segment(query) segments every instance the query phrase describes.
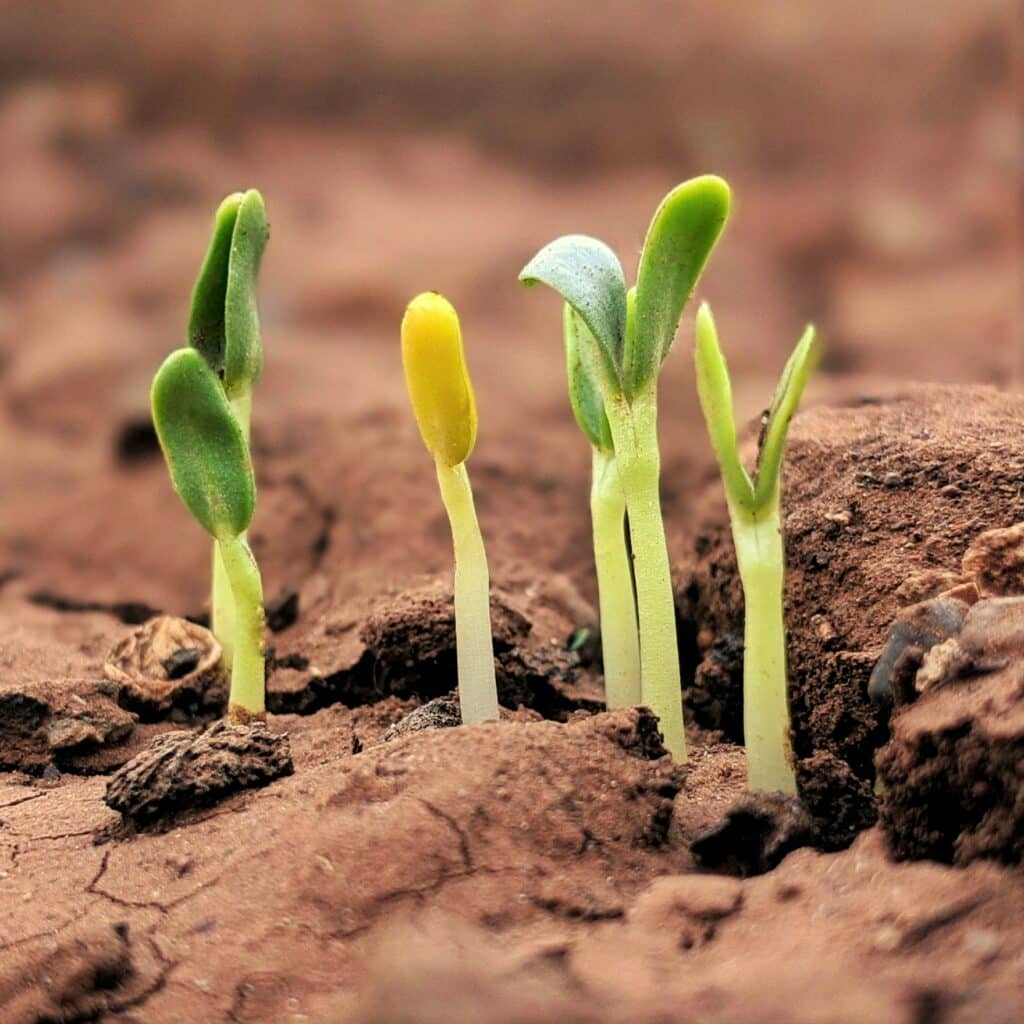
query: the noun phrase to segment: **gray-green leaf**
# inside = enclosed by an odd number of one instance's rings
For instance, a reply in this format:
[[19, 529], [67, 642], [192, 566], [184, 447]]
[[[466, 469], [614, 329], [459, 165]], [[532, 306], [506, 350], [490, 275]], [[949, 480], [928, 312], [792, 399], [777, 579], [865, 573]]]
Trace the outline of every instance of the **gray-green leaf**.
[[580, 316], [598, 343], [611, 378], [620, 382], [626, 322], [626, 286], [621, 264], [613, 251], [603, 242], [585, 235], [569, 235], [558, 238], [539, 251], [520, 273], [520, 280], [529, 287], [541, 282], [555, 290]]
[[575, 419], [594, 447], [607, 452], [613, 452], [613, 442], [602, 396], [583, 360], [581, 346], [598, 344], [580, 317], [569, 304], [564, 303], [563, 320], [570, 402]]
[[175, 489], [196, 520], [216, 539], [225, 540], [241, 535], [249, 527], [255, 507], [255, 485], [248, 447], [219, 380], [195, 348], [183, 348], [172, 353], [158, 370], [150, 390], [153, 420]]
[[660, 204], [653, 218], [642, 250], [637, 279], [636, 322], [624, 354], [623, 383], [627, 397], [632, 397], [653, 381], [672, 344], [682, 312], [722, 231], [729, 214], [731, 195], [726, 181], [716, 176], [708, 175], [692, 179], [674, 188]]

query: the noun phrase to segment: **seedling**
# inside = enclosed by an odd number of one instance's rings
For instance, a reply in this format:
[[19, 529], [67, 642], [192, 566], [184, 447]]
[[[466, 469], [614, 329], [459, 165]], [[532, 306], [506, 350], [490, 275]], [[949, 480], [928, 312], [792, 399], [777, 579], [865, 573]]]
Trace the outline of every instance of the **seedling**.
[[[228, 195], [216, 212], [210, 245], [193, 290], [187, 340], [218, 377], [245, 439], [249, 441], [253, 389], [262, 369], [262, 349], [255, 295], [256, 279], [269, 232], [263, 200], [258, 190]], [[214, 543], [212, 557], [211, 627], [223, 650], [225, 664], [231, 666], [235, 644], [236, 612], [229, 571], [222, 561], [219, 544]]]
[[762, 437], [753, 481], [746, 471], [739, 454], [730, 379], [710, 309], [705, 302], [697, 314], [695, 359], [698, 393], [712, 443], [721, 470], [745, 601], [744, 696], [744, 730], [750, 788], [796, 795], [796, 782], [791, 749], [783, 601], [784, 547], [780, 514], [782, 461], [789, 425], [816, 359], [815, 330], [808, 326], [785, 366], [762, 428]]
[[417, 423], [425, 445], [434, 458], [439, 485], [452, 532], [455, 562], [454, 591], [458, 684], [462, 720], [466, 725], [499, 719], [491, 628], [488, 566], [465, 463], [476, 443], [477, 418], [474, 394], [465, 360], [459, 319], [453, 306], [438, 293], [424, 292], [409, 302], [401, 326], [401, 349], [406, 382]]
[[626, 541], [626, 501], [620, 478], [609, 424], [601, 394], [581, 355], [578, 321], [567, 303], [564, 308], [564, 333], [570, 401], [576, 422], [592, 444], [592, 477], [590, 503], [595, 564], [597, 576], [606, 703], [609, 708], [633, 707], [641, 702], [641, 667], [635, 597], [629, 553]]
[[235, 613], [235, 630], [228, 714], [229, 720], [243, 722], [264, 716], [264, 680], [262, 584], [259, 570], [245, 537], [255, 508], [255, 486], [248, 443], [221, 382], [196, 349], [183, 348], [171, 353], [157, 372], [150, 392], [153, 420], [174, 487], [193, 516], [212, 537], [232, 593]]
[[564, 298], [582, 362], [603, 400], [627, 511], [632, 548], [639, 629], [642, 700], [658, 714], [667, 749], [680, 761], [686, 758], [679, 664], [672, 585], [659, 496], [660, 460], [657, 441], [657, 377], [675, 334], [684, 307], [723, 228], [729, 212], [730, 192], [723, 179], [708, 175], [680, 184], [667, 195], [654, 215], [641, 254], [636, 285], [628, 294], [622, 267], [612, 249], [596, 239], [580, 235], [561, 236], [540, 251], [519, 274], [525, 285], [547, 284]]

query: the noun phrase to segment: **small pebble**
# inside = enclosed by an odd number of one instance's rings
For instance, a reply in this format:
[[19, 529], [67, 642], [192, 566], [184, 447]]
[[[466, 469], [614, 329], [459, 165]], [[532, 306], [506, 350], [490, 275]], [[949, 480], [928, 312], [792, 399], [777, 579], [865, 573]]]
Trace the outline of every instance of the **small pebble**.
[[61, 773], [57, 767], [53, 764], [49, 764], [43, 769], [42, 778], [47, 781], [58, 781], [61, 777]]
[[879, 929], [874, 938], [873, 945], [874, 949], [880, 952], [893, 952], [899, 947], [903, 939], [902, 933], [896, 926], [889, 924]]
[[903, 478], [901, 474], [894, 471], [889, 471], [883, 478], [883, 485], [888, 488], [896, 488], [902, 486], [903, 482]]
[[852, 516], [850, 510], [843, 510], [836, 513], [829, 513], [825, 515], [826, 521], [833, 523], [842, 527], [848, 526], [851, 522]]
[[812, 615], [810, 622], [820, 643], [826, 644], [836, 639], [837, 634], [835, 629], [827, 617], [821, 614]]
[[991, 961], [997, 957], [1001, 948], [1001, 943], [998, 935], [991, 931], [982, 929], [973, 929], [964, 936], [964, 946], [967, 952], [983, 961]]
[[941, 488], [940, 494], [945, 497], [957, 497], [962, 493], [959, 487], [955, 484], [951, 483]]

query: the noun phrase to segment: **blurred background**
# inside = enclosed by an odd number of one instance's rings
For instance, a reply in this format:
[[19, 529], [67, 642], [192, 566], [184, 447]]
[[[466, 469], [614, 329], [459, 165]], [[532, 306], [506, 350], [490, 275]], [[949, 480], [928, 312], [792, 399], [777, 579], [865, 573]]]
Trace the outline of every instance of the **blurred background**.
[[[700, 291], [713, 302], [744, 415], [756, 414], [805, 321], [814, 319], [828, 342], [817, 398], [849, 388], [919, 379], [1010, 384], [1018, 377], [1020, 334], [1020, 8], [1010, 0], [866, 0], [586, 3], [581, 0], [368, 0], [139, 3], [135, 0], [0, 1], [0, 533], [8, 572], [34, 573], [52, 587], [55, 573], [108, 568], [88, 589], [163, 602], [191, 587], [143, 552], [153, 532], [125, 542], [132, 526], [166, 506], [192, 560], [206, 555], [164, 486], [132, 467], [146, 453], [147, 385], [163, 354], [183, 340], [189, 294], [217, 201], [230, 191], [257, 185], [266, 196], [273, 232], [260, 285], [267, 363], [256, 414], [279, 451], [300, 446], [322, 412], [350, 425], [395, 421], [396, 438], [416, 444], [397, 359], [397, 326], [406, 300], [425, 287], [446, 292], [461, 310], [481, 407], [481, 458], [499, 459], [487, 438], [515, 437], [525, 419], [563, 427], [572, 445], [554, 300], [521, 292], [515, 273], [541, 244], [568, 230], [598, 235], [617, 248], [630, 275], [653, 208], [672, 184], [701, 172], [721, 173], [735, 188], [735, 214]], [[689, 354], [690, 312], [662, 384], [668, 465], [685, 462], [699, 430]]]

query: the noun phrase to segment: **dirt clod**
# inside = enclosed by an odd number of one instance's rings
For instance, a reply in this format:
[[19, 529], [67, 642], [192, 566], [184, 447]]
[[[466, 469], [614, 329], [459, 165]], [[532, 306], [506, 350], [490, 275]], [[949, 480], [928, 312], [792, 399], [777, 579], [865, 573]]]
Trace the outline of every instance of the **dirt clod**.
[[988, 530], [975, 538], [964, 555], [962, 564], [965, 575], [973, 578], [982, 597], [1010, 596], [1024, 594], [1024, 521], [1007, 528]]
[[690, 849], [697, 863], [705, 869], [746, 878], [766, 872], [778, 865], [787, 854], [800, 847], [813, 844], [815, 836], [812, 818], [799, 800], [779, 794], [756, 792], [742, 797], [727, 810], [720, 822], [701, 832], [691, 840]]
[[842, 849], [849, 845], [859, 832], [874, 825], [878, 817], [876, 802], [871, 783], [855, 775], [847, 762], [826, 751], [820, 751], [796, 763], [799, 798], [813, 820], [815, 837], [814, 844], [817, 848], [830, 851]]
[[[457, 679], [454, 609], [450, 587], [434, 584], [411, 590], [348, 615], [338, 611], [327, 619], [307, 615], [275, 654], [272, 673], [268, 681], [267, 705], [270, 712], [307, 714], [335, 702], [352, 707], [394, 696], [429, 701], [451, 692]], [[542, 602], [494, 586], [492, 590], [492, 622], [496, 677], [501, 705], [508, 708], [529, 707], [548, 717], [564, 718], [577, 709], [599, 710], [600, 693], [589, 680], [580, 680], [579, 652], [569, 651], [563, 639], [571, 632], [565, 613]]]
[[[794, 417], [784, 470], [783, 509], [787, 563], [785, 595], [794, 753], [801, 760], [823, 751], [845, 761], [851, 770], [852, 802], [874, 779], [874, 751], [886, 740], [885, 711], [868, 698], [868, 682], [897, 613], [908, 593], [925, 600], [963, 579], [962, 559], [972, 542], [987, 531], [1012, 527], [1024, 520], [1024, 398], [986, 388], [912, 386], [898, 396], [809, 409]], [[741, 718], [743, 598], [721, 486], [716, 480], [690, 544], [691, 556], [678, 575], [677, 602], [682, 623], [696, 639], [696, 672], [684, 685], [692, 721], [741, 741]], [[902, 667], [894, 664], [885, 671], [890, 687]], [[943, 491], [952, 483], [961, 491], [955, 503]], [[745, 451], [752, 456], [756, 437], [751, 429]], [[887, 486], [894, 473], [900, 476], [900, 487]], [[911, 643], [900, 647], [911, 658]], [[820, 629], [822, 615], [830, 628]]]
[[16, 769], [33, 773], [41, 772], [51, 764], [74, 765], [79, 758], [90, 755], [100, 748], [117, 747], [131, 735], [137, 721], [136, 716], [118, 705], [111, 683], [88, 681], [58, 684], [45, 681], [0, 689], [0, 769]]
[[55, 1024], [65, 1022], [94, 1020], [115, 1003], [120, 991], [134, 973], [128, 929], [122, 923], [111, 926], [95, 926], [77, 929], [55, 941], [47, 955], [39, 956], [32, 951], [6, 956], [0, 968], [0, 1006], [5, 1024]]
[[1024, 697], [1024, 601], [1020, 597], [981, 600], [970, 609], [959, 635], [932, 649], [914, 678], [915, 701], [893, 716], [891, 740], [878, 756], [879, 774], [885, 789], [880, 816], [897, 857], [925, 857], [962, 864], [981, 857], [1017, 864], [1024, 858]]
[[446, 695], [432, 700], [416, 708], [389, 728], [382, 739], [386, 742], [426, 729], [451, 728], [461, 724], [461, 716], [458, 698], [454, 695]]
[[287, 734], [273, 734], [261, 723], [244, 726], [229, 725], [221, 720], [200, 734], [180, 731], [159, 735], [149, 747], [117, 771], [109, 780], [104, 799], [109, 806], [136, 825], [149, 825], [180, 811], [209, 806], [241, 790], [261, 787], [294, 771]]

